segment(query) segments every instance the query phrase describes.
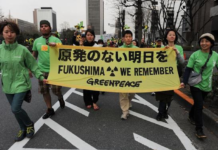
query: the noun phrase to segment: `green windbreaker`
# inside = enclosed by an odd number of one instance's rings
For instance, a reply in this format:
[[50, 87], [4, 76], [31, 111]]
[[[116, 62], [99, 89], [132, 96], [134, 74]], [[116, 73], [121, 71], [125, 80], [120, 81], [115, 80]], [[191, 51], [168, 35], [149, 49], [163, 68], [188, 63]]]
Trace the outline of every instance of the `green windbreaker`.
[[34, 74], [37, 79], [43, 80], [44, 78], [38, 67], [36, 60], [34, 58], [27, 48], [21, 45], [16, 42], [12, 44], [7, 44], [6, 45], [4, 41], [3, 42], [0, 46], [0, 62], [1, 78], [3, 90], [4, 93], [9, 94], [13, 94], [18, 93], [25, 92], [31, 89], [31, 85], [28, 68]]

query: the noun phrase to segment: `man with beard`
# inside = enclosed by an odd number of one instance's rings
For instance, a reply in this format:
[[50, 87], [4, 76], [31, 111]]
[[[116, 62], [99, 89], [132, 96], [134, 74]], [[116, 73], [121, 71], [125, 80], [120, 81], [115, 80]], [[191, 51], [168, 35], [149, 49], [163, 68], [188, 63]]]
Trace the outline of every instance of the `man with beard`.
[[[50, 57], [49, 53], [50, 49], [50, 46], [56, 46], [56, 44], [61, 44], [61, 41], [57, 38], [53, 36], [51, 36], [51, 28], [50, 24], [47, 20], [44, 20], [40, 21], [40, 31], [42, 35], [42, 36], [38, 38], [34, 41], [33, 48], [33, 56], [37, 59], [39, 56], [38, 65], [40, 69], [42, 73], [43, 71], [44, 78], [47, 79], [49, 74], [50, 68]], [[60, 107], [63, 108], [65, 107], [65, 103], [63, 99], [63, 97], [60, 86], [46, 84], [40, 81], [39, 82], [39, 92], [42, 94], [47, 107], [47, 111], [45, 115], [44, 114], [43, 119], [46, 119], [54, 115], [55, 113], [52, 107], [51, 102], [51, 96], [49, 92], [49, 89], [51, 85], [52, 92], [57, 96], [60, 103]]]

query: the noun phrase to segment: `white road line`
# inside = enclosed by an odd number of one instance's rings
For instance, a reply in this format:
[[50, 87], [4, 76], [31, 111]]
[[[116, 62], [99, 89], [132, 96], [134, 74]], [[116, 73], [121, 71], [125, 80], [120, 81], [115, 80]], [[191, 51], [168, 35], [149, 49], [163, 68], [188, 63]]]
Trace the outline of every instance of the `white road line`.
[[[174, 132], [179, 139], [183, 145], [187, 150], [196, 150], [196, 148], [195, 148], [190, 140], [184, 133], [174, 120], [169, 116], [169, 119], [166, 119], [166, 120], [168, 124]], [[158, 112], [158, 108], [144, 99], [138, 95], [135, 95], [135, 97], [140, 101], [135, 101], [134, 99], [134, 103], [135, 102], [146, 105], [147, 106], [154, 110], [156, 112]]]
[[96, 148], [92, 147], [92, 146], [85, 142], [75, 135], [60, 125], [54, 121], [50, 119], [47, 119], [45, 123], [47, 125], [56, 132], [69, 142], [76, 147], [81, 150], [96, 150]]
[[67, 102], [66, 103], [65, 102], [66, 106], [73, 110], [74, 110], [83, 115], [87, 117], [89, 116], [89, 112], [74, 105]]
[[183, 144], [186, 149], [189, 150], [196, 150], [196, 148], [195, 148], [190, 140], [181, 129], [174, 120], [170, 117], [168, 117], [170, 118], [166, 120], [169, 125], [170, 123], [170, 125], [172, 128], [177, 137], [178, 137]]
[[171, 150], [167, 148], [162, 146], [147, 139], [137, 134], [133, 133], [134, 139], [138, 142], [144, 145], [145, 146], [150, 148], [154, 150]]
[[[23, 150], [24, 148], [23, 147], [27, 144], [30, 139], [26, 138], [25, 139], [19, 142], [14, 143], [9, 149], [10, 150]], [[44, 121], [41, 117], [35, 124], [34, 126], [35, 128], [35, 132], [36, 132], [42, 127], [45, 122], [45, 119]]]
[[[61, 150], [59, 149], [42, 149], [30, 148], [24, 148], [24, 150]], [[77, 149], [61, 149], [64, 150], [79, 150]]]
[[[193, 146], [191, 141], [190, 140], [184, 133], [172, 118], [169, 115], [169, 119], [165, 120], [167, 121], [167, 124], [162, 122], [159, 122], [154, 119], [138, 113], [131, 111], [130, 110], [130, 114], [131, 114], [137, 117], [153, 123], [164, 127], [169, 129], [173, 130], [173, 131], [176, 135], [187, 150], [195, 150], [197, 149]], [[158, 112], [158, 108], [138, 95], [136, 93], [135, 98], [137, 98], [132, 100], [132, 101], [137, 103], [145, 105], [149, 107], [156, 112]], [[83, 93], [82, 93], [78, 91], [72, 91], [76, 94], [83, 96]]]
[[158, 112], [158, 108], [144, 99], [138, 95], [136, 93], [135, 98], [137, 98], [137, 101], [134, 100], [134, 102], [136, 102], [142, 104], [143, 104], [149, 107], [156, 112]]
[[[89, 116], [89, 112], [83, 109], [79, 108], [79, 107], [68, 102], [64, 103], [66, 104], [66, 106], [73, 110], [77, 111], [77, 112], [82, 114], [86, 116], [87, 118]], [[83, 93], [80, 92], [75, 90], [75, 88], [74, 90], [73, 88], [71, 92], [81, 96], [83, 96]]]
[[[26, 138], [25, 139], [19, 142], [14, 143], [9, 149], [10, 150], [21, 150], [25, 149], [23, 147], [28, 143], [30, 139]], [[43, 120], [40, 116], [40, 119], [36, 122], [34, 126], [35, 128], [35, 132], [36, 132], [42, 127], [45, 122], [45, 120]], [[75, 92], [75, 89], [71, 89], [67, 91], [65, 95], [64, 93], [64, 100], [65, 100], [71, 95], [74, 90]], [[54, 105], [53, 107], [55, 111], [57, 110], [59, 106], [59, 102], [57, 101]]]
[[[35, 124], [35, 128], [36, 132], [41, 128], [43, 124], [46, 124], [56, 132], [59, 134], [73, 145], [78, 148], [81, 149], [95, 149], [95, 148], [86, 143], [79, 138], [75, 135], [64, 128], [55, 122], [50, 119], [43, 120], [41, 117]], [[153, 123], [164, 127], [170, 129], [172, 129], [177, 136], [180, 140], [186, 149], [191, 150], [196, 150], [196, 149], [188, 138], [179, 127], [174, 120], [170, 117], [166, 120], [168, 124], [162, 122], [158, 122], [154, 119], [138, 113], [131, 111], [130, 110], [130, 114], [137, 117]], [[159, 146], [160, 149], [168, 149], [149, 140], [134, 133], [134, 137], [136, 141], [143, 144], [144, 145], [153, 149], [155, 146]], [[27, 143], [30, 140], [26, 138], [22, 142], [18, 142], [11, 146], [9, 150], [38, 150], [40, 149], [24, 148], [23, 148]], [[134, 102], [148, 106], [156, 112], [158, 111], [157, 107], [156, 107], [144, 99], [137, 95], [136, 96], [137, 100], [135, 99], [133, 100]], [[89, 112], [67, 102], [66, 101], [66, 106], [88, 117], [89, 113]], [[80, 91], [75, 91], [75, 89], [70, 89], [64, 96], [64, 98], [65, 102], [67, 98], [73, 93], [83, 96], [83, 93], [79, 92]], [[53, 107], [56, 111], [59, 107], [59, 102], [56, 102], [54, 106]]]
[[130, 112], [129, 110], [130, 114], [141, 119], [145, 120], [158, 125], [166, 128], [171, 129], [171, 127], [169, 126], [170, 125], [161, 121], [157, 121], [157, 120], [146, 116], [138, 113], [130, 110]]
[[79, 91], [75, 91], [77, 90], [74, 91], [72, 92], [78, 95], [83, 96], [83, 93]]
[[[75, 88], [72, 88], [66, 92], [63, 97], [64, 101], [66, 101], [69, 96], [75, 91]], [[51, 107], [54, 109], [55, 112], [60, 106], [60, 105], [58, 101]]]

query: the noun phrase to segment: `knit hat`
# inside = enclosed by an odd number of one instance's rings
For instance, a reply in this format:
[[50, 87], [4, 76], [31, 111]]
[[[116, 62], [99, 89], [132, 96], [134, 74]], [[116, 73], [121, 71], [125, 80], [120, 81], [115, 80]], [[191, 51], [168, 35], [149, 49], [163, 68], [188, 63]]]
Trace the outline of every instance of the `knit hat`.
[[209, 37], [211, 40], [215, 42], [215, 37], [210, 33], [206, 33], [200, 36], [202, 37], [198, 38], [201, 39], [205, 37]]
[[205, 38], [209, 41], [211, 42], [212, 46], [213, 47], [215, 43], [215, 37], [210, 33], [206, 33], [202, 35], [201, 35], [199, 39], [199, 44], [200, 46], [200, 41], [204, 38]]
[[44, 24], [45, 24], [49, 26], [51, 28], [49, 21], [45, 20], [41, 20], [40, 22], [40, 26]]

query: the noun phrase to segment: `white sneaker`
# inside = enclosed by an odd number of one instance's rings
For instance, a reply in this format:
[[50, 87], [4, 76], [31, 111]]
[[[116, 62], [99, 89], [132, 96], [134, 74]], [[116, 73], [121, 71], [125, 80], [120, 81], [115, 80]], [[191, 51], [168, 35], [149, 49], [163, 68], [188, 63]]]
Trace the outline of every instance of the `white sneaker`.
[[129, 112], [123, 112], [122, 116], [121, 114], [121, 119], [123, 120], [127, 120], [127, 119], [129, 116]]

